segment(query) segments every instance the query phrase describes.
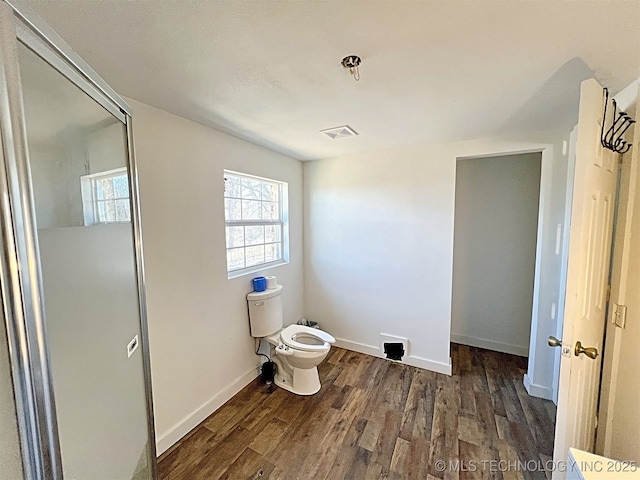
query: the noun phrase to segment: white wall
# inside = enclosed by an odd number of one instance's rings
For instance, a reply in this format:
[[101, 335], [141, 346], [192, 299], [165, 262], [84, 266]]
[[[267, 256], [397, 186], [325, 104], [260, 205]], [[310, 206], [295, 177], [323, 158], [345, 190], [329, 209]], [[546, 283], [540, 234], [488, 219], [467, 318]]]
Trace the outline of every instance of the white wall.
[[285, 323], [293, 323], [303, 316], [302, 235], [302, 167], [300, 162], [141, 103], [132, 101], [135, 145], [139, 172], [150, 342], [158, 453], [164, 451], [255, 377], [259, 358], [253, 353], [254, 341], [250, 336], [245, 295], [251, 291], [251, 275], [228, 280], [226, 268], [223, 196], [223, 170], [228, 169], [289, 182], [290, 263], [261, 272], [266, 275], [277, 275], [279, 283], [284, 284], [283, 299]]
[[[632, 223], [630, 231], [631, 235], [625, 295], [620, 298], [613, 297], [613, 301], [627, 306], [626, 326], [623, 330], [609, 324], [607, 343], [609, 348], [609, 336], [613, 334], [613, 340], [618, 344], [613, 348], [618, 357], [616, 375], [611, 379], [614, 396], [612, 401], [609, 405], [611, 418], [611, 444], [607, 455], [622, 460], [640, 463], [640, 418], [637, 407], [640, 396], [640, 356], [637, 349], [640, 344], [640, 267], [640, 244], [637, 239], [640, 238], [640, 196], [638, 192], [640, 185], [640, 176], [636, 176]], [[637, 134], [633, 149], [640, 149], [640, 135]], [[635, 154], [634, 162], [639, 160], [640, 156]]]
[[445, 161], [446, 151], [424, 151], [381, 152], [304, 163], [305, 191], [305, 305], [307, 318], [320, 323], [322, 329], [332, 334], [342, 346], [379, 355], [379, 333], [409, 338], [408, 354], [414, 361], [434, 370], [450, 373], [449, 350], [451, 254], [450, 247], [453, 230], [453, 201], [454, 163]]
[[453, 342], [524, 356], [528, 355], [531, 324], [540, 184], [541, 154], [537, 152], [520, 155], [507, 155], [496, 157], [458, 159], [456, 173], [454, 255], [451, 336]]
[[35, 200], [36, 219], [39, 228], [50, 228], [74, 226], [83, 226], [83, 220], [80, 181], [80, 176], [86, 174], [85, 159], [86, 137], [79, 132], [75, 135], [66, 135], [59, 141], [52, 141], [29, 144], [29, 150]]
[[120, 153], [115, 154], [114, 149], [126, 143], [126, 132], [122, 127], [121, 123], [114, 120], [111, 124], [106, 123], [105, 125], [88, 129], [86, 144], [86, 164], [88, 168], [88, 173], [94, 174], [123, 167]]
[[[449, 343], [450, 338], [455, 183], [456, 158], [542, 151], [542, 182], [547, 186], [541, 190], [540, 216], [542, 224], [537, 258], [541, 287], [535, 295], [534, 314], [538, 327], [534, 332], [539, 341], [554, 332], [556, 320], [550, 320], [551, 302], [558, 297], [557, 278], [561, 262], [554, 252], [556, 225], [563, 219], [566, 159], [562, 154], [562, 133], [532, 134], [527, 138], [465, 142], [334, 158], [304, 163], [305, 193], [305, 307], [308, 319], [318, 322], [344, 346], [376, 355], [382, 355], [379, 348], [379, 333], [409, 337], [409, 352], [405, 362], [442, 372], [450, 372]], [[530, 359], [530, 372], [537, 372], [536, 381], [552, 384], [553, 352], [546, 346]]]
[[80, 177], [87, 174], [110, 170], [124, 166], [122, 146], [126, 144], [126, 134], [120, 121], [108, 118], [97, 124], [67, 129], [44, 139], [34, 140], [29, 136], [29, 146], [30, 162], [36, 203], [35, 205], [38, 228], [52, 228], [84, 225], [81, 185]]

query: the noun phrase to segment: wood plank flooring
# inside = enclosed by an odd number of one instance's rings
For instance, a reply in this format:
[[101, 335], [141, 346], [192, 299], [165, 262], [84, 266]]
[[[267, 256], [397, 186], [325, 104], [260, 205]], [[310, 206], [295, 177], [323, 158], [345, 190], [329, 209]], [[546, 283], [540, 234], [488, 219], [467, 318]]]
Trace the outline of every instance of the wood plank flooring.
[[460, 345], [452, 344], [453, 376], [447, 376], [334, 347], [319, 368], [322, 388], [318, 394], [308, 397], [297, 396], [275, 386], [265, 387], [257, 378], [161, 457], [159, 464], [159, 478], [168, 480], [259, 479], [349, 480], [372, 479], [460, 479], [546, 479], [545, 465], [551, 458], [553, 447], [555, 408], [552, 402], [528, 396], [522, 384], [527, 362], [524, 358]]

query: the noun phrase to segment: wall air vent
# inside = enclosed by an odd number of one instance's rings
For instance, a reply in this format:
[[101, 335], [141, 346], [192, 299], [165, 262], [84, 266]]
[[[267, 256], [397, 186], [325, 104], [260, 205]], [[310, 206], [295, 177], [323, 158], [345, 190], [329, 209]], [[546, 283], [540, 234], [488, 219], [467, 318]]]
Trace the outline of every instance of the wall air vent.
[[347, 125], [342, 126], [319, 131], [332, 139], [336, 139], [349, 137], [359, 135], [352, 128]]

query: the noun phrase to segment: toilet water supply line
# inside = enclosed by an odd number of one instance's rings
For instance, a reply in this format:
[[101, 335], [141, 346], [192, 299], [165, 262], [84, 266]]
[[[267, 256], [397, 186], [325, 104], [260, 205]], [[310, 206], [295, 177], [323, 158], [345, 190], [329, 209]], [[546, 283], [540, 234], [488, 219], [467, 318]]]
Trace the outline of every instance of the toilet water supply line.
[[259, 352], [259, 351], [261, 344], [262, 339], [260, 338], [256, 338], [256, 349], [255, 354], [258, 355], [263, 356], [270, 362], [271, 360], [269, 356], [265, 354]]

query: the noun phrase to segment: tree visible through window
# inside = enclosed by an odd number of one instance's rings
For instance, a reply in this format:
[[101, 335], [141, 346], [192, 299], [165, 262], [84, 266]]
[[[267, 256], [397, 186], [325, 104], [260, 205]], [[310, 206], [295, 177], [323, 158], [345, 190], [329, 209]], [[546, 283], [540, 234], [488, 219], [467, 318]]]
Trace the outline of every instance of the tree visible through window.
[[243, 270], [254, 271], [256, 267], [265, 264], [275, 264], [284, 262], [287, 256], [286, 247], [286, 229], [287, 207], [286, 203], [287, 183], [242, 174], [234, 172], [224, 171], [225, 189], [224, 195], [227, 265], [228, 273], [240, 274]]

